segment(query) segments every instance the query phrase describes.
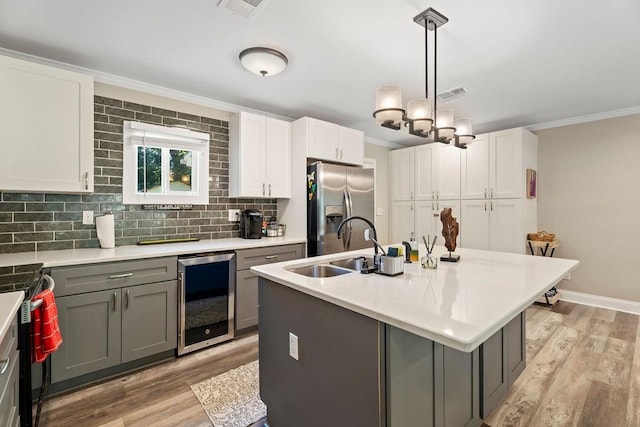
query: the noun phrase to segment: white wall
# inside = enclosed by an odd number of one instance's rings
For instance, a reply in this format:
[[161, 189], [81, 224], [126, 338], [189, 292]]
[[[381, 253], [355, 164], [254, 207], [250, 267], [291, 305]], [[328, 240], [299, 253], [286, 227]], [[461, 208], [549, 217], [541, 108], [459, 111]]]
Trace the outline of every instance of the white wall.
[[365, 143], [365, 157], [375, 159], [376, 161], [376, 176], [375, 187], [376, 209], [382, 209], [383, 215], [376, 215], [375, 220], [376, 229], [378, 237], [378, 241], [382, 244], [389, 244], [389, 216], [390, 212], [389, 197], [389, 158], [388, 153], [391, 149], [384, 147], [367, 143]]
[[640, 115], [629, 116], [545, 130], [536, 132], [538, 136], [538, 229], [556, 233], [561, 244], [555, 256], [580, 260], [581, 264], [572, 275], [572, 279], [561, 283], [560, 288], [578, 292], [640, 302], [640, 251], [636, 248], [640, 237]]

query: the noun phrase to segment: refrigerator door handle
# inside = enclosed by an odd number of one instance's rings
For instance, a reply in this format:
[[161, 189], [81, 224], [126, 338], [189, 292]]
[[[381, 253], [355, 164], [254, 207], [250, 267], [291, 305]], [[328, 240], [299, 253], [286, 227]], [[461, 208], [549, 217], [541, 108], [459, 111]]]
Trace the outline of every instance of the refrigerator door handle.
[[[351, 196], [348, 190], [346, 189], [343, 190], [344, 196], [345, 218], [342, 219], [348, 218], [348, 217], [352, 216], [352, 209]], [[349, 250], [351, 241], [352, 225], [351, 223], [348, 223], [345, 228], [345, 237], [343, 240], [343, 250]]]

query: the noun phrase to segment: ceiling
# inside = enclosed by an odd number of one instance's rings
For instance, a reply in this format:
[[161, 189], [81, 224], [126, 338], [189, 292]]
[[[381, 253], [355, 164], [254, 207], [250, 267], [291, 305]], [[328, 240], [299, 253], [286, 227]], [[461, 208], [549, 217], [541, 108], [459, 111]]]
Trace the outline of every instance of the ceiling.
[[[462, 85], [469, 93], [451, 103], [458, 117], [472, 117], [476, 133], [640, 107], [640, 3], [636, 0], [613, 0], [605, 3], [593, 0], [319, 0], [266, 0], [249, 20], [218, 7], [218, 0], [91, 1], [83, 0], [0, 0], [0, 47], [95, 70], [291, 118], [310, 116], [363, 130], [368, 140], [410, 145], [423, 143], [420, 138], [376, 126], [373, 117], [376, 87], [389, 84], [402, 85], [405, 101], [424, 95], [424, 30], [411, 19], [429, 6], [450, 18], [438, 32], [438, 92]], [[278, 49], [290, 58], [287, 70], [267, 79], [247, 72], [239, 64], [238, 52], [255, 45]]]

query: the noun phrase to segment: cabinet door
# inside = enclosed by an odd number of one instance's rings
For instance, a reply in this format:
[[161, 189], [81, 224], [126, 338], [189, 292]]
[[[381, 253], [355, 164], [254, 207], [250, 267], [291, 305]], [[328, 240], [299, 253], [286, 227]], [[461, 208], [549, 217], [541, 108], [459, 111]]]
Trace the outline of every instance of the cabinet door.
[[230, 180], [230, 197], [265, 197], [267, 193], [265, 174], [265, 134], [266, 118], [258, 115], [242, 112], [229, 124], [235, 128], [230, 130]]
[[480, 377], [481, 387], [481, 397], [480, 402], [481, 416], [485, 417], [494, 409], [495, 409], [505, 396], [509, 388], [507, 370], [507, 335], [504, 328], [502, 328], [483, 343], [480, 347], [480, 361], [481, 373]]
[[436, 181], [436, 199], [443, 200], [460, 199], [461, 193], [461, 172], [460, 168], [461, 160], [461, 150], [455, 146], [447, 145], [442, 145], [438, 148], [437, 165], [435, 169], [437, 174]]
[[177, 281], [172, 281], [136, 286], [122, 289], [122, 363], [124, 363], [176, 348], [177, 344]]
[[493, 200], [489, 201], [490, 209], [490, 225], [489, 250], [516, 253], [524, 253], [525, 249], [525, 236], [522, 229], [521, 200], [506, 199], [504, 200]]
[[464, 200], [461, 202], [462, 212], [462, 216], [464, 220], [460, 227], [461, 247], [467, 248], [489, 250], [489, 201], [485, 200]]
[[435, 400], [435, 425], [448, 427], [475, 426], [482, 424], [479, 417], [480, 384], [479, 379], [479, 349], [470, 352], [462, 352], [436, 343], [434, 347], [434, 381], [436, 393]]
[[291, 198], [291, 181], [290, 174], [291, 170], [290, 155], [290, 123], [276, 119], [266, 118], [265, 172], [266, 170], [265, 180], [267, 184], [267, 196], [274, 198]]
[[[422, 244], [422, 236], [431, 236], [431, 238], [438, 233], [439, 213], [437, 209], [437, 201], [417, 201], [415, 204], [415, 237], [418, 242]], [[409, 235], [405, 235], [402, 240], [408, 240]]]
[[339, 161], [343, 163], [347, 163], [362, 166], [364, 162], [364, 133], [361, 131], [347, 128], [339, 126]]
[[491, 133], [490, 136], [490, 198], [516, 198], [523, 197], [525, 184], [521, 163], [522, 153], [522, 137], [520, 129], [515, 129], [504, 131]]
[[308, 136], [307, 157], [317, 159], [333, 161], [338, 161], [339, 153], [338, 143], [339, 139], [339, 132], [338, 125], [314, 119], [308, 118]]
[[482, 199], [488, 197], [489, 185], [489, 145], [488, 134], [484, 134], [477, 136], [473, 143], [469, 145], [466, 150], [462, 150], [461, 157], [461, 199]]
[[94, 292], [57, 298], [58, 317], [63, 342], [57, 351], [51, 355], [51, 381], [54, 383], [97, 371], [120, 364], [121, 357], [121, 291], [117, 289], [108, 291]]
[[414, 148], [409, 148], [391, 151], [389, 155], [390, 160], [391, 192], [392, 201], [414, 200], [414, 173], [415, 169]]
[[526, 367], [526, 312], [523, 311], [505, 326], [503, 329], [507, 339], [506, 363], [507, 367], [506, 372], [509, 389]]
[[415, 200], [434, 200], [436, 197], [437, 164], [438, 148], [437, 144], [429, 144], [415, 147]]
[[415, 231], [414, 226], [414, 203], [409, 201], [402, 202], [392, 202], [391, 215], [391, 243], [398, 243], [404, 240], [408, 240], [411, 232]]
[[0, 190], [50, 192], [93, 192], [93, 77], [8, 57], [0, 56], [0, 139], [4, 147], [11, 147], [10, 152], [0, 156]]
[[249, 270], [237, 271], [236, 278], [236, 298], [235, 323], [236, 331], [253, 326], [258, 325], [258, 277]]

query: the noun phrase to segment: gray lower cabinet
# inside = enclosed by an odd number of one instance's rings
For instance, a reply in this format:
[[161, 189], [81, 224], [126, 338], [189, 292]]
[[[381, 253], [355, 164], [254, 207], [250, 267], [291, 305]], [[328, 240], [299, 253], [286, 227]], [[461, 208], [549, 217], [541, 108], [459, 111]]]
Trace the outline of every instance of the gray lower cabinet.
[[160, 258], [55, 268], [50, 271], [56, 283], [55, 291], [60, 326], [63, 342], [58, 350], [51, 355], [51, 383], [64, 389], [68, 383], [59, 383], [75, 378], [73, 384], [85, 382], [89, 377], [77, 378], [90, 374], [99, 377], [106, 372], [113, 373], [122, 365], [177, 348], [177, 259], [173, 257]]
[[304, 244], [293, 244], [291, 245], [274, 246], [268, 247], [242, 250], [236, 251], [237, 258], [236, 263], [237, 272], [236, 277], [235, 314], [235, 328], [236, 332], [253, 328], [258, 324], [258, 277], [249, 270], [253, 266], [261, 265], [298, 259], [304, 256]]
[[482, 424], [479, 414], [479, 351], [461, 352], [387, 324], [386, 332], [387, 427], [418, 426], [449, 426], [453, 427], [474, 426]]
[[51, 381], [55, 383], [104, 369], [176, 348], [177, 342], [177, 281], [164, 282], [61, 297], [57, 299], [58, 313], [63, 342], [57, 352], [51, 355]]
[[14, 318], [7, 332], [4, 336], [0, 336], [0, 426], [18, 426], [20, 418], [19, 415], [20, 410], [19, 403], [19, 351], [17, 347], [17, 318]]
[[481, 384], [481, 416], [485, 417], [498, 406], [520, 374], [524, 371], [526, 364], [526, 332], [525, 328], [526, 322], [525, 312], [522, 312], [480, 346]]

